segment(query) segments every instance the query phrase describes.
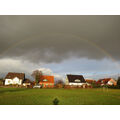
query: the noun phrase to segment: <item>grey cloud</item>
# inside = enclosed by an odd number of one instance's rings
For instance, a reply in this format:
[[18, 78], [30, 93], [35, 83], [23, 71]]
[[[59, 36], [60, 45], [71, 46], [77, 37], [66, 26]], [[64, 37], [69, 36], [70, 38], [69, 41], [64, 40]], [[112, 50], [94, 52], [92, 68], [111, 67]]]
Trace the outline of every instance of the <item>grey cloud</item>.
[[118, 60], [120, 60], [119, 51], [120, 53], [120, 46], [119, 48], [120, 40], [120, 16], [0, 16], [0, 58], [17, 58], [22, 60], [26, 60], [34, 63], [38, 63], [42, 62], [45, 63], [60, 62], [71, 57], [85, 58], [92, 59], [102, 59], [108, 56], [107, 52], [108, 53], [114, 58]]

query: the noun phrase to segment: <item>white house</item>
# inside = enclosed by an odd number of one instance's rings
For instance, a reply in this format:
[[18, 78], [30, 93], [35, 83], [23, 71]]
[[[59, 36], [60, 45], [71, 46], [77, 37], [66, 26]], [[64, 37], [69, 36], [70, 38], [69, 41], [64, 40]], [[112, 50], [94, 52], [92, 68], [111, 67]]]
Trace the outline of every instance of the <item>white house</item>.
[[68, 76], [67, 74], [66, 81], [66, 85], [68, 85], [81, 86], [87, 84], [83, 76], [81, 75], [73, 75], [69, 74]]
[[31, 85], [31, 82], [28, 78], [24, 80], [23, 85], [24, 86], [26, 87]]
[[117, 85], [117, 81], [113, 80], [115, 79], [109, 78], [103, 78], [105, 79], [101, 79], [97, 81], [102, 85], [100, 86], [109, 85], [115, 85], [113, 86]]
[[15, 84], [22, 85], [22, 84], [25, 79], [25, 74], [23, 73], [14, 73], [10, 72], [6, 75], [5, 80], [5, 85], [8, 85], [13, 84], [14, 85]]

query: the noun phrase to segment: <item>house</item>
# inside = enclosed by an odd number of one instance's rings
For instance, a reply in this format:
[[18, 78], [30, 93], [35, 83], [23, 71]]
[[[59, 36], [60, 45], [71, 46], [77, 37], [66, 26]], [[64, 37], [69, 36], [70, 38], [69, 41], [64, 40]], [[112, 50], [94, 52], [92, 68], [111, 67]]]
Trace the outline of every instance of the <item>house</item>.
[[25, 79], [25, 74], [23, 73], [18, 73], [10, 72], [6, 75], [5, 80], [5, 85], [12, 85], [10, 84], [14, 85], [17, 84], [18, 85], [22, 85], [22, 84]]
[[90, 79], [85, 79], [86, 83], [91, 84], [96, 83], [96, 80]]
[[111, 78], [108, 82], [107, 84], [109, 85], [113, 85], [116, 86], [117, 85], [117, 81], [115, 81], [115, 80]]
[[30, 81], [27, 77], [23, 82], [23, 86], [27, 87], [31, 85], [32, 84], [31, 79]]
[[54, 86], [54, 76], [43, 75], [41, 78], [40, 82], [38, 83], [44, 88], [53, 88]]
[[115, 85], [113, 86], [117, 85], [117, 81], [113, 80], [115, 79], [109, 78], [103, 78], [105, 79], [101, 79], [96, 82], [102, 86], [105, 85]]
[[75, 86], [83, 86], [87, 85], [87, 84], [83, 76], [81, 75], [74, 75], [68, 74], [70, 75], [67, 75], [66, 81], [66, 85]]

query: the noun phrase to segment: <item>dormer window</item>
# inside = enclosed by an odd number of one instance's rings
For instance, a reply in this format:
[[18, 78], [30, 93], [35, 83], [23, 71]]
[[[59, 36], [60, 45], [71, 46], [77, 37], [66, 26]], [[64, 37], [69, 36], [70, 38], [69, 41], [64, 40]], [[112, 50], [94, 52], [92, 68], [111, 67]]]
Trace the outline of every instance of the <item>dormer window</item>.
[[43, 79], [44, 82], [49, 81], [47, 79]]
[[75, 80], [76, 83], [80, 83], [82, 81], [78, 79]]

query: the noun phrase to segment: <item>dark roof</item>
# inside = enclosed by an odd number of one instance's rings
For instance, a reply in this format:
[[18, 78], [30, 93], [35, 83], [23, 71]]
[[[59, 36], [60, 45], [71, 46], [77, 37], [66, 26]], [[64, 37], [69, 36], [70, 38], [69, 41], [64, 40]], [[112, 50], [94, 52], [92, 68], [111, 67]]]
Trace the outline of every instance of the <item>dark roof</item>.
[[23, 82], [24, 83], [31, 83], [32, 81], [30, 79], [26, 78]]
[[85, 83], [85, 79], [84, 78], [82, 75], [73, 75], [69, 74], [68, 76], [67, 74], [68, 81], [71, 82], [75, 82], [76, 83], [75, 79], [76, 80], [81, 80], [76, 82], [80, 83]]
[[16, 73], [10, 72], [6, 75], [5, 79], [12, 79], [16, 77], [18, 77], [20, 79], [25, 79], [25, 74], [23, 73]]

